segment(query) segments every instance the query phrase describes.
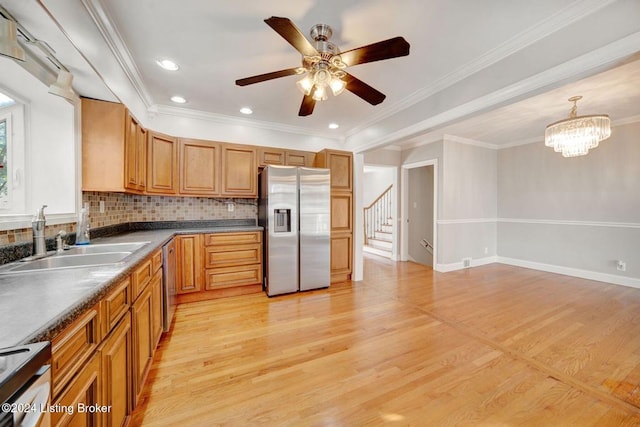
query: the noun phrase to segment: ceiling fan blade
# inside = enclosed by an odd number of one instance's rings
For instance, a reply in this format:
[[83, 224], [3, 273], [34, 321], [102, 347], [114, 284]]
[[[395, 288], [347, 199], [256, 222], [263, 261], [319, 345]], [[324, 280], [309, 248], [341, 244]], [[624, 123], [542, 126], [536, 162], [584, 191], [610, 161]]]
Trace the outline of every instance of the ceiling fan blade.
[[342, 79], [347, 83], [345, 88], [359, 97], [372, 105], [377, 105], [384, 101], [387, 96], [370, 86], [346, 72], [346, 76]]
[[236, 80], [236, 85], [240, 86], [244, 86], [262, 82], [265, 81], [282, 77], [298, 74], [297, 72], [298, 68], [292, 68], [264, 74], [254, 76]]
[[410, 45], [403, 37], [396, 37], [390, 39], [357, 48], [340, 53], [341, 60], [348, 66], [351, 66], [366, 63], [409, 55]]
[[304, 56], [318, 56], [319, 53], [290, 19], [281, 17], [271, 17], [263, 21], [279, 34], [297, 50]]
[[303, 98], [301, 106], [298, 115], [301, 116], [306, 116], [311, 115], [314, 109], [316, 102], [313, 98], [313, 97], [309, 95], [305, 95]]

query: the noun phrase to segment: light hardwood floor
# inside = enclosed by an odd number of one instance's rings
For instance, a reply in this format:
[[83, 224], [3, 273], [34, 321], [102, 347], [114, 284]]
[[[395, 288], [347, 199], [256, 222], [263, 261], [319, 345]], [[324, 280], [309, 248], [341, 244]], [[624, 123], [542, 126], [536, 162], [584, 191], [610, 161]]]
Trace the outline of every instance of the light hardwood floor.
[[374, 425], [591, 426], [640, 425], [640, 290], [499, 264], [495, 264], [443, 274], [413, 263], [396, 263], [371, 255], [365, 256], [365, 281], [304, 293], [271, 298], [258, 294], [181, 305], [177, 310], [174, 331], [161, 342], [140, 405], [132, 417], [132, 426], [254, 426], [351, 426]]

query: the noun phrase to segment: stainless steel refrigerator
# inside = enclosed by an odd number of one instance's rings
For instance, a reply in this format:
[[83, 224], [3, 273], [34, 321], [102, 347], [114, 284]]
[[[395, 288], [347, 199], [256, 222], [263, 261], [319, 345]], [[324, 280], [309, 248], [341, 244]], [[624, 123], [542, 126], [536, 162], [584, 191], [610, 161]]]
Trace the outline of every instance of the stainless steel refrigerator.
[[258, 213], [259, 223], [264, 229], [264, 288], [268, 296], [329, 287], [330, 281], [330, 173], [329, 169], [271, 165], [264, 168], [259, 175], [259, 200]]

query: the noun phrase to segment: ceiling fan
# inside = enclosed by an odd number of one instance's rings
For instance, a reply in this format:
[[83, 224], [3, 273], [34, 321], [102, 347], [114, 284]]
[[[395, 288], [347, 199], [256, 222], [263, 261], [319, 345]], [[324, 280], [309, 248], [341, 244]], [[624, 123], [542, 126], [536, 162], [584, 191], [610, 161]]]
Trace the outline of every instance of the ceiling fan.
[[327, 99], [329, 90], [336, 96], [346, 89], [372, 105], [376, 105], [382, 102], [387, 96], [348, 73], [344, 69], [350, 66], [409, 55], [410, 44], [402, 37], [397, 37], [346, 51], [341, 53], [337, 46], [329, 41], [333, 31], [328, 25], [322, 24], [315, 25], [311, 28], [310, 33], [313, 43], [308, 40], [290, 19], [281, 17], [272, 17], [264, 20], [267, 24], [302, 54], [302, 66], [277, 71], [236, 80], [237, 85], [244, 86], [291, 75], [304, 75], [303, 79], [297, 82], [297, 86], [304, 95], [298, 116], [307, 116], [312, 114], [317, 101]]

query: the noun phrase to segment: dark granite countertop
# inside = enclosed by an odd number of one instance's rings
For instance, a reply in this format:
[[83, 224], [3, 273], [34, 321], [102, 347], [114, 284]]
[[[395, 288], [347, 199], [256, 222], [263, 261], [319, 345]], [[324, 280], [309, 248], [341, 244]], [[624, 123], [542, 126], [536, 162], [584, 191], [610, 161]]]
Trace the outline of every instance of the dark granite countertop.
[[31, 272], [24, 272], [0, 274], [0, 348], [34, 342], [49, 340], [102, 298], [122, 279], [132, 272], [138, 264], [177, 235], [183, 234], [252, 231], [263, 231], [262, 227], [247, 225], [213, 226], [194, 224], [195, 228], [170, 228], [135, 231], [130, 231], [107, 237], [92, 238], [91, 244], [131, 242], [149, 242], [119, 263], [110, 265]]

